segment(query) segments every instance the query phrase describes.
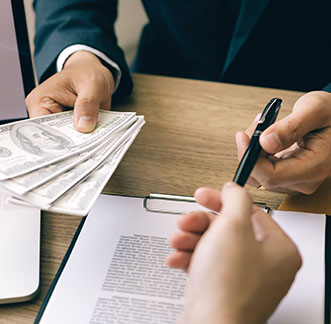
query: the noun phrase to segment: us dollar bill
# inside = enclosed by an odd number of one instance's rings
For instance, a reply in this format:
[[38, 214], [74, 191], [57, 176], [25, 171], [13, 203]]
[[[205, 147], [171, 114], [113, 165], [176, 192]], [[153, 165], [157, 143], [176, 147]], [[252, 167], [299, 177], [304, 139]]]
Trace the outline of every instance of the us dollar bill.
[[70, 192], [53, 203], [48, 210], [53, 212], [81, 216], [85, 216], [88, 212], [100, 194], [114, 172], [128, 149], [131, 145], [138, 133], [133, 135], [127, 143], [110, 157], [108, 158], [106, 162], [102, 165], [88, 177], [83, 181], [74, 187]]
[[78, 132], [74, 127], [72, 111], [59, 113], [13, 123], [0, 126], [0, 180], [3, 180], [19, 176], [43, 167], [68, 158], [97, 146], [107, 138], [131, 125], [136, 119], [135, 113], [125, 112], [99, 111], [99, 118], [96, 129], [92, 132], [87, 134]]
[[[98, 146], [83, 152], [67, 159], [57, 162], [53, 163], [49, 165], [27, 173], [26, 174], [9, 179], [1, 181], [1, 184], [8, 190], [18, 195], [22, 195], [45, 183], [86, 160], [104, 147], [108, 143], [103, 143]], [[114, 134], [112, 138], [119, 135]]]
[[[125, 142], [125, 143], [109, 156], [107, 158], [97, 169], [83, 179], [57, 200], [48, 206], [44, 206], [42, 209], [57, 213], [81, 216], [85, 216], [88, 212], [116, 169], [122, 159], [141, 129], [142, 124], [139, 128], [135, 130]], [[30, 205], [32, 204], [17, 197], [12, 197], [10, 201], [17, 204], [24, 205]]]
[[101, 150], [99, 150], [93, 155], [81, 163], [51, 180], [21, 196], [20, 198], [38, 207], [45, 209], [56, 200], [69, 190], [76, 184], [90, 174], [97, 168], [132, 135], [136, 130], [141, 128], [144, 122], [143, 117], [137, 117], [137, 121], [127, 129], [116, 136], [113, 136]]

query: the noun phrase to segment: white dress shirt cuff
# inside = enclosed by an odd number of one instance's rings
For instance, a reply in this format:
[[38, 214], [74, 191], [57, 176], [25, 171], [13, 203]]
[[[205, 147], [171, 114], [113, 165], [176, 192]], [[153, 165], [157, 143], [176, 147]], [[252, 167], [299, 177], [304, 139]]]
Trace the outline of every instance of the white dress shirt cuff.
[[63, 50], [58, 57], [56, 62], [57, 72], [63, 71], [62, 70], [66, 61], [69, 57], [69, 56], [78, 51], [87, 51], [92, 53], [99, 57], [99, 59], [100, 59], [113, 68], [112, 70], [114, 79], [114, 88], [113, 93], [117, 90], [121, 77], [122, 73], [119, 67], [115, 62], [110, 59], [103, 53], [98, 50], [86, 45], [79, 44], [75, 44], [68, 47]]

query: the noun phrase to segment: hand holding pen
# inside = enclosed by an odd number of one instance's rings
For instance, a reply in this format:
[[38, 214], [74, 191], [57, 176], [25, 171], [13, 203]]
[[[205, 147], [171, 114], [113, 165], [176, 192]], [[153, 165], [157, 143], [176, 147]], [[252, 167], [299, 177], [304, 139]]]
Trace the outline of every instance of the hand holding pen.
[[[300, 193], [309, 194], [313, 193], [327, 177], [331, 175], [331, 93], [323, 91], [314, 91], [304, 95], [297, 100], [293, 107], [293, 111], [286, 117], [272, 124], [261, 134], [259, 142], [263, 150], [268, 154], [261, 155], [257, 161], [251, 174], [247, 181], [248, 184], [257, 187], [262, 186], [270, 191], [292, 194], [296, 194]], [[248, 128], [245, 132], [237, 132], [236, 139], [238, 151], [238, 159], [241, 159], [249, 144], [257, 123], [256, 119]]]
[[274, 98], [269, 101], [262, 113], [255, 130], [251, 138], [251, 140], [240, 162], [234, 177], [232, 181], [242, 186], [244, 186], [253, 169], [262, 149], [262, 148], [259, 142], [260, 136], [264, 130], [266, 130], [270, 125], [274, 123], [278, 115], [279, 110], [281, 106], [282, 100], [278, 98]]

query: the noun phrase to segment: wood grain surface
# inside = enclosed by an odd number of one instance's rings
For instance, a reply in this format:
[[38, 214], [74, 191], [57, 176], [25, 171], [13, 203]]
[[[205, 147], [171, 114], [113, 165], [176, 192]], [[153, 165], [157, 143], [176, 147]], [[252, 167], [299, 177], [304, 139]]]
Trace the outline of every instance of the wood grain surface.
[[[185, 195], [192, 195], [197, 187], [204, 186], [221, 188], [224, 183], [232, 179], [238, 163], [236, 154], [235, 133], [240, 130], [245, 130], [258, 113], [262, 111], [267, 102], [274, 97], [281, 97], [284, 101], [278, 118], [282, 118], [290, 112], [294, 103], [303, 93], [296, 92], [183, 79], [134, 74], [134, 92], [129, 98], [114, 107], [113, 110], [124, 111], [133, 111], [145, 116], [146, 124], [105, 188], [103, 193], [112, 193], [124, 195], [143, 196], [152, 192]], [[41, 234], [41, 283], [39, 296], [32, 301], [18, 304], [0, 306], [0, 323], [33, 323], [48, 289], [76, 230], [80, 221], [79, 217], [54, 214], [43, 212]], [[265, 202], [273, 208], [277, 208], [284, 196], [280, 194], [276, 194], [253, 188], [247, 188], [251, 193], [255, 201]]]

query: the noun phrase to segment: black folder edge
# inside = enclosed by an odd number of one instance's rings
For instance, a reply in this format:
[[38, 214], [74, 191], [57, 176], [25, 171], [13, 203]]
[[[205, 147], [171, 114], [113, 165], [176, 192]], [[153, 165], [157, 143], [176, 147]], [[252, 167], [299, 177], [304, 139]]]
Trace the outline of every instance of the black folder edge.
[[42, 317], [50, 299], [57, 283], [64, 269], [73, 249], [85, 222], [85, 221], [87, 217], [83, 217], [75, 233], [68, 249], [64, 257], [54, 278], [47, 292], [37, 316], [34, 322], [34, 324], [38, 324], [42, 318]]
[[325, 324], [329, 324], [331, 320], [331, 215], [326, 215], [326, 220], [325, 241], [325, 294], [324, 301], [325, 299], [324, 314], [324, 322]]

